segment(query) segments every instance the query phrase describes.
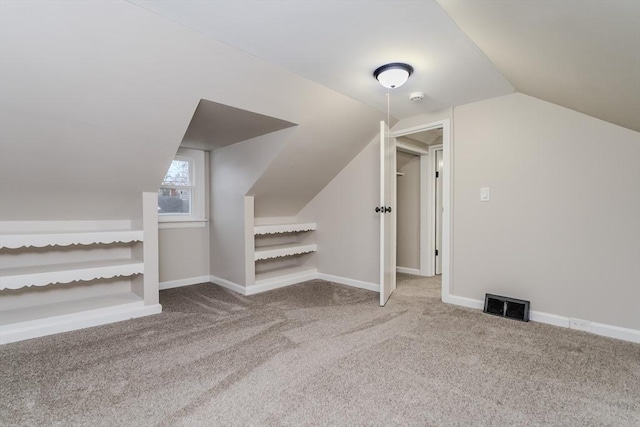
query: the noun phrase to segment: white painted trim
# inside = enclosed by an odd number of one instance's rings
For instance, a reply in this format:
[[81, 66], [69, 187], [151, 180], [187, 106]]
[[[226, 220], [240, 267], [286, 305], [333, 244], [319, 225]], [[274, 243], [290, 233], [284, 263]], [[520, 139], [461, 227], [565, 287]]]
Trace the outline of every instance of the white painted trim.
[[53, 232], [60, 233], [65, 232], [94, 231], [127, 230], [132, 229], [132, 224], [131, 220], [110, 220], [100, 221], [80, 220], [76, 221], [73, 220], [69, 221], [0, 221], [0, 233], [7, 234], [30, 233], [40, 233]]
[[588, 332], [594, 333], [595, 334], [640, 344], [640, 330], [637, 330], [610, 325], [593, 322], [590, 325]]
[[192, 188], [191, 213], [184, 215], [157, 214], [159, 224], [168, 222], [173, 224], [170, 228], [181, 228], [174, 225], [182, 222], [191, 222], [195, 223], [204, 219], [206, 215], [206, 202], [206, 178], [205, 169], [206, 165], [205, 156], [205, 151], [199, 149], [183, 148], [179, 148], [173, 160], [186, 160], [190, 162], [191, 185], [183, 188]]
[[176, 221], [178, 220], [164, 221], [159, 218], [158, 223], [158, 229], [170, 229], [193, 228], [204, 228], [208, 221], [207, 219], [195, 220], [190, 220]]
[[45, 336], [107, 324], [160, 313], [162, 309], [161, 304], [145, 305], [141, 303], [136, 303], [74, 313], [61, 316], [50, 317], [31, 321], [0, 326], [0, 344], [4, 344], [33, 338]]
[[245, 288], [245, 295], [252, 295], [284, 287], [303, 282], [316, 279], [319, 276], [316, 269], [306, 271], [260, 280], [258, 284]]
[[443, 210], [442, 220], [443, 224], [442, 235], [442, 301], [451, 294], [451, 286], [453, 243], [451, 239], [453, 231], [453, 208], [452, 201], [453, 197], [452, 177], [454, 173], [450, 120], [446, 119], [441, 121], [443, 133], [442, 137], [443, 143]]
[[453, 232], [452, 197], [453, 189], [452, 185], [453, 167], [453, 145], [451, 137], [451, 119], [444, 119], [442, 120], [433, 122], [408, 128], [396, 130], [392, 134], [395, 138], [402, 136], [433, 129], [442, 128], [443, 170], [443, 209], [442, 256], [442, 288], [441, 295], [442, 301], [446, 302], [450, 297], [451, 278], [452, 268], [451, 264], [453, 249], [451, 238]]
[[[435, 231], [436, 225], [436, 210], [437, 204], [436, 197], [437, 183], [435, 178], [435, 174], [437, 170], [437, 159], [436, 152], [443, 149], [443, 145], [441, 144], [429, 146], [429, 194], [428, 207], [427, 207], [429, 215], [429, 238], [428, 243], [429, 251], [430, 271], [431, 275], [436, 275], [436, 269], [435, 255], [436, 245], [436, 235]], [[445, 171], [443, 167], [443, 177]]]
[[[640, 330], [637, 330], [589, 321], [585, 319], [587, 326], [583, 328], [572, 328], [597, 335], [636, 343], [640, 343]], [[570, 317], [531, 310], [530, 313], [530, 321], [534, 322], [543, 323], [566, 328], [570, 328], [571, 322]], [[444, 302], [460, 306], [476, 309], [483, 310], [484, 306], [484, 301], [452, 295], [449, 295]]]
[[288, 286], [306, 281], [313, 280], [318, 278], [317, 270], [307, 270], [309, 271], [300, 272], [292, 274], [275, 277], [268, 279], [261, 280], [259, 284], [245, 287], [233, 282], [214, 276], [209, 276], [209, 281], [215, 284], [243, 295], [248, 296]]
[[372, 291], [379, 292], [380, 288], [379, 284], [372, 283], [348, 278], [321, 273], [318, 273], [317, 278], [323, 280], [337, 283], [358, 288]]
[[446, 300], [444, 297], [443, 302], [451, 304], [465, 307], [474, 309], [478, 309], [482, 310], [484, 307], [484, 302], [470, 298], [452, 295], [447, 295]]
[[[430, 200], [433, 194], [432, 186], [435, 189], [435, 184], [432, 178], [432, 173], [433, 167], [430, 165], [435, 161], [428, 155], [432, 152], [430, 145], [427, 151], [400, 142], [396, 142], [396, 149], [400, 151], [406, 152], [420, 156], [419, 179], [420, 202], [419, 200], [420, 210], [419, 226], [420, 240], [419, 255], [420, 265], [420, 271], [418, 275], [425, 276], [431, 276], [435, 275], [433, 255], [434, 254], [433, 243], [431, 242], [434, 226], [431, 220], [433, 213], [433, 208], [429, 209]], [[403, 130], [401, 135], [408, 135]], [[396, 131], [390, 134], [396, 136]], [[442, 144], [436, 147], [442, 148]]]
[[397, 142], [395, 147], [401, 151], [406, 152], [413, 154], [420, 155], [425, 155], [429, 153], [425, 150], [423, 150], [418, 148], [401, 142]]
[[391, 133], [391, 136], [398, 137], [412, 134], [439, 128], [443, 126], [444, 122], [449, 122], [449, 119], [444, 119], [442, 120], [433, 122], [408, 128], [396, 130]]
[[267, 235], [287, 233], [297, 233], [302, 232], [313, 231], [317, 229], [317, 225], [314, 221], [313, 223], [295, 223], [268, 225], [260, 225], [254, 226], [254, 235]]
[[52, 265], [43, 265], [0, 269], [0, 290], [9, 289], [19, 289], [24, 287], [43, 286], [69, 283], [75, 281], [88, 281], [96, 279], [119, 277], [126, 277], [144, 273], [144, 262], [131, 258], [125, 259], [113, 259], [94, 261], [88, 261], [72, 263], [63, 263]]
[[288, 286], [306, 281], [318, 279], [372, 291], [379, 292], [379, 285], [374, 283], [366, 282], [348, 278], [319, 273], [314, 269], [309, 271], [262, 280], [260, 284], [251, 286], [245, 287], [233, 282], [214, 276], [209, 276], [209, 281], [225, 288], [246, 296], [252, 295], [283, 287]]
[[420, 192], [420, 215], [419, 222], [420, 244], [419, 252], [420, 266], [420, 275], [425, 276], [434, 276], [433, 259], [433, 251], [430, 250], [430, 244], [431, 232], [430, 219], [433, 215], [433, 211], [429, 211], [429, 201], [430, 197], [429, 190], [432, 179], [430, 177], [430, 158], [428, 154], [420, 156], [419, 190]]
[[303, 244], [296, 242], [294, 243], [282, 244], [270, 246], [266, 246], [255, 248], [254, 255], [254, 260], [256, 261], [289, 256], [308, 253], [317, 251], [317, 244], [313, 243], [307, 244]]
[[[532, 321], [542, 323], [549, 324], [561, 327], [568, 328], [570, 327], [570, 321], [568, 317], [551, 314], [548, 313], [531, 310], [528, 318]], [[484, 309], [484, 305], [480, 308]]]
[[396, 272], [399, 273], [409, 274], [412, 275], [421, 276], [421, 270], [412, 268], [403, 267], [397, 266], [396, 268]]
[[225, 279], [220, 278], [216, 276], [210, 275], [209, 278], [209, 282], [213, 283], [220, 286], [238, 293], [244, 295], [245, 295], [245, 287], [238, 284]]
[[179, 279], [169, 281], [159, 282], [159, 289], [162, 290], [175, 288], [193, 285], [195, 284], [206, 283], [210, 281], [210, 277], [208, 275], [204, 276], [201, 276], [189, 278]]
[[255, 284], [255, 258], [256, 254], [254, 228], [255, 230], [255, 220], [254, 216], [255, 212], [255, 203], [254, 196], [244, 196], [243, 216], [244, 220], [244, 254], [245, 286], [251, 286]]

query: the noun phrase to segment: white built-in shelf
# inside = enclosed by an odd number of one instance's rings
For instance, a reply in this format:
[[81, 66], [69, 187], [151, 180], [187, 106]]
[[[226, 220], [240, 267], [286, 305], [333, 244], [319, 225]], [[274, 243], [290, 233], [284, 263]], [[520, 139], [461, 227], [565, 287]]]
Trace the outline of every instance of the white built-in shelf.
[[294, 233], [301, 232], [312, 231], [316, 230], [316, 223], [291, 223], [287, 224], [282, 224], [260, 225], [254, 227], [254, 235], [280, 234], [283, 233]]
[[69, 283], [75, 281], [85, 281], [123, 276], [130, 276], [144, 273], [144, 263], [140, 260], [126, 258], [128, 259], [118, 259], [48, 265], [0, 269], [0, 290], [7, 289], [17, 289], [30, 286], [44, 286], [59, 283]]
[[47, 319], [59, 316], [65, 316], [86, 311], [106, 309], [124, 305], [136, 306], [143, 306], [144, 302], [141, 298], [132, 292], [123, 292], [105, 295], [48, 304], [33, 306], [32, 307], [1, 311], [0, 316], [2, 316], [2, 326], [34, 321], [41, 319]]
[[125, 243], [143, 241], [143, 230], [97, 230], [95, 231], [74, 231], [19, 233], [4, 233], [0, 234], [0, 249], [15, 249], [23, 247], [37, 247], [58, 246], [81, 245]]
[[317, 272], [316, 268], [303, 265], [276, 269], [258, 273], [256, 273], [255, 280], [255, 285], [264, 285], [274, 281], [281, 282], [290, 279], [296, 279], [296, 281], [302, 281], [316, 278]]
[[2, 344], [94, 326], [160, 313], [161, 309], [160, 304], [145, 304], [144, 300], [132, 292], [121, 292], [104, 295], [64, 301], [53, 303], [0, 311], [0, 344]]
[[317, 244], [313, 243], [309, 244], [293, 243], [289, 243], [285, 244], [275, 245], [260, 247], [255, 249], [255, 261], [264, 260], [274, 258], [290, 256], [314, 252], [317, 251]]

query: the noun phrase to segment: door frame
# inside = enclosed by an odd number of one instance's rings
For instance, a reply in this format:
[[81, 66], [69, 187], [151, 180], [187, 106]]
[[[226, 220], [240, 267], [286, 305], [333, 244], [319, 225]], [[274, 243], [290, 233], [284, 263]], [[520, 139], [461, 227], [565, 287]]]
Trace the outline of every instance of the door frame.
[[[435, 221], [433, 213], [434, 207], [432, 186], [435, 189], [432, 178], [434, 168], [432, 158], [429, 156], [430, 152], [401, 142], [396, 142], [396, 150], [419, 156], [419, 185], [420, 183], [419, 202], [420, 211], [419, 218], [419, 275], [429, 277], [434, 276], [435, 266], [434, 260], [431, 255], [424, 256], [430, 254], [434, 254], [434, 227]], [[404, 136], [409, 134], [399, 135]]]
[[[450, 302], [451, 258], [452, 244], [451, 240], [452, 232], [452, 178], [453, 171], [452, 156], [451, 125], [450, 118], [437, 121], [431, 122], [425, 124], [402, 129], [398, 129], [391, 132], [391, 136], [398, 137], [424, 131], [442, 128], [443, 173], [443, 204], [442, 251], [442, 276], [441, 297], [443, 302]], [[425, 223], [433, 224], [433, 229], [432, 234], [435, 230], [435, 219], [432, 211], [430, 212], [431, 220], [425, 219]], [[435, 270], [434, 259], [431, 263], [432, 268], [431, 273]], [[421, 246], [423, 234], [421, 226]], [[421, 256], [421, 272], [423, 261]], [[436, 180], [431, 180], [434, 186]], [[421, 223], [423, 217], [421, 212]], [[433, 239], [426, 240], [433, 242]], [[422, 177], [422, 167], [421, 169], [421, 179]]]
[[[432, 231], [431, 238], [429, 242], [429, 246], [432, 256], [432, 265], [431, 275], [436, 275], [437, 273], [435, 254], [437, 239], [436, 229], [437, 223], [437, 180], [435, 177], [435, 173], [437, 170], [437, 160], [436, 151], [442, 151], [444, 155], [444, 149], [443, 144], [429, 146], [429, 151], [430, 179], [429, 184], [430, 196], [428, 200], [428, 210], [430, 214], [430, 221], [429, 226]], [[444, 179], [444, 159], [443, 162], [443, 175], [442, 179]]]

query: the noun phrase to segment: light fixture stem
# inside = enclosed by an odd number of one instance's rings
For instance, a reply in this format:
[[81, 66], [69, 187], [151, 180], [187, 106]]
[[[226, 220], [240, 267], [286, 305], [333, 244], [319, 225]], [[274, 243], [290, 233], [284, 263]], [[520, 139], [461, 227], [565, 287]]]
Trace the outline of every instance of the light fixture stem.
[[388, 88], [387, 92], [386, 97], [387, 95], [387, 126], [390, 127], [390, 91]]

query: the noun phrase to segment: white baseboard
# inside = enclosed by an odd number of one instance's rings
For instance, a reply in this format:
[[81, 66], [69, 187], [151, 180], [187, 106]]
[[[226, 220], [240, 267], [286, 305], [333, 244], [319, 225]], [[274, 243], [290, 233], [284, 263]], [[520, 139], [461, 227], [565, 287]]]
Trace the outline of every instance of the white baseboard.
[[401, 273], [407, 274], [420, 276], [422, 275], [420, 270], [418, 269], [403, 267], [396, 266], [396, 272]]
[[246, 295], [245, 291], [245, 287], [238, 284], [225, 279], [220, 278], [212, 275], [208, 277], [210, 282], [243, 295]]
[[[583, 320], [579, 320], [586, 323], [575, 329], [606, 337], [619, 339], [636, 343], [640, 343], [640, 330], [637, 330]], [[571, 328], [572, 319], [569, 317], [532, 310], [530, 313], [530, 321], [548, 324], [561, 327]], [[450, 295], [443, 295], [443, 302], [481, 310], [485, 307], [483, 301], [448, 294]]]
[[4, 344], [33, 338], [40, 337], [117, 322], [159, 313], [163, 310], [161, 304], [147, 305], [135, 303], [58, 316], [0, 326], [0, 344]]
[[317, 278], [319, 279], [337, 283], [345, 285], [368, 290], [376, 292], [380, 292], [380, 287], [378, 284], [352, 279], [322, 273], [318, 273]]
[[336, 276], [325, 274], [312, 270], [282, 277], [276, 277], [270, 280], [261, 281], [259, 284], [245, 287], [233, 282], [214, 276], [209, 276], [209, 281], [225, 288], [246, 296], [252, 295], [288, 286], [310, 280], [319, 279], [376, 292], [379, 292], [379, 285], [372, 283]]
[[262, 280], [257, 284], [246, 287], [245, 291], [245, 295], [251, 295], [288, 286], [310, 280], [318, 279], [318, 271], [314, 269], [278, 277], [274, 277], [270, 279]]
[[482, 310], [484, 307], [484, 303], [485, 302], [469, 298], [452, 295], [443, 295], [443, 302], [465, 307], [469, 308], [478, 309]]
[[532, 321], [542, 323], [549, 324], [566, 328], [570, 328], [570, 320], [567, 316], [562, 316], [536, 311], [531, 310], [530, 312], [529, 319]]
[[314, 272], [303, 273], [296, 275], [291, 275], [283, 277], [277, 277], [259, 284], [246, 287], [222, 278], [217, 277], [213, 275], [209, 277], [210, 282], [240, 294], [246, 296], [252, 295], [280, 288], [309, 280], [317, 279], [317, 272], [313, 271]]
[[588, 331], [595, 334], [609, 337], [632, 342], [640, 344], [640, 330], [637, 330], [610, 325], [592, 322], [589, 327]]
[[162, 290], [192, 285], [196, 284], [205, 283], [210, 281], [210, 276], [199, 276], [197, 277], [187, 278], [161, 282], [159, 284], [159, 289]]

